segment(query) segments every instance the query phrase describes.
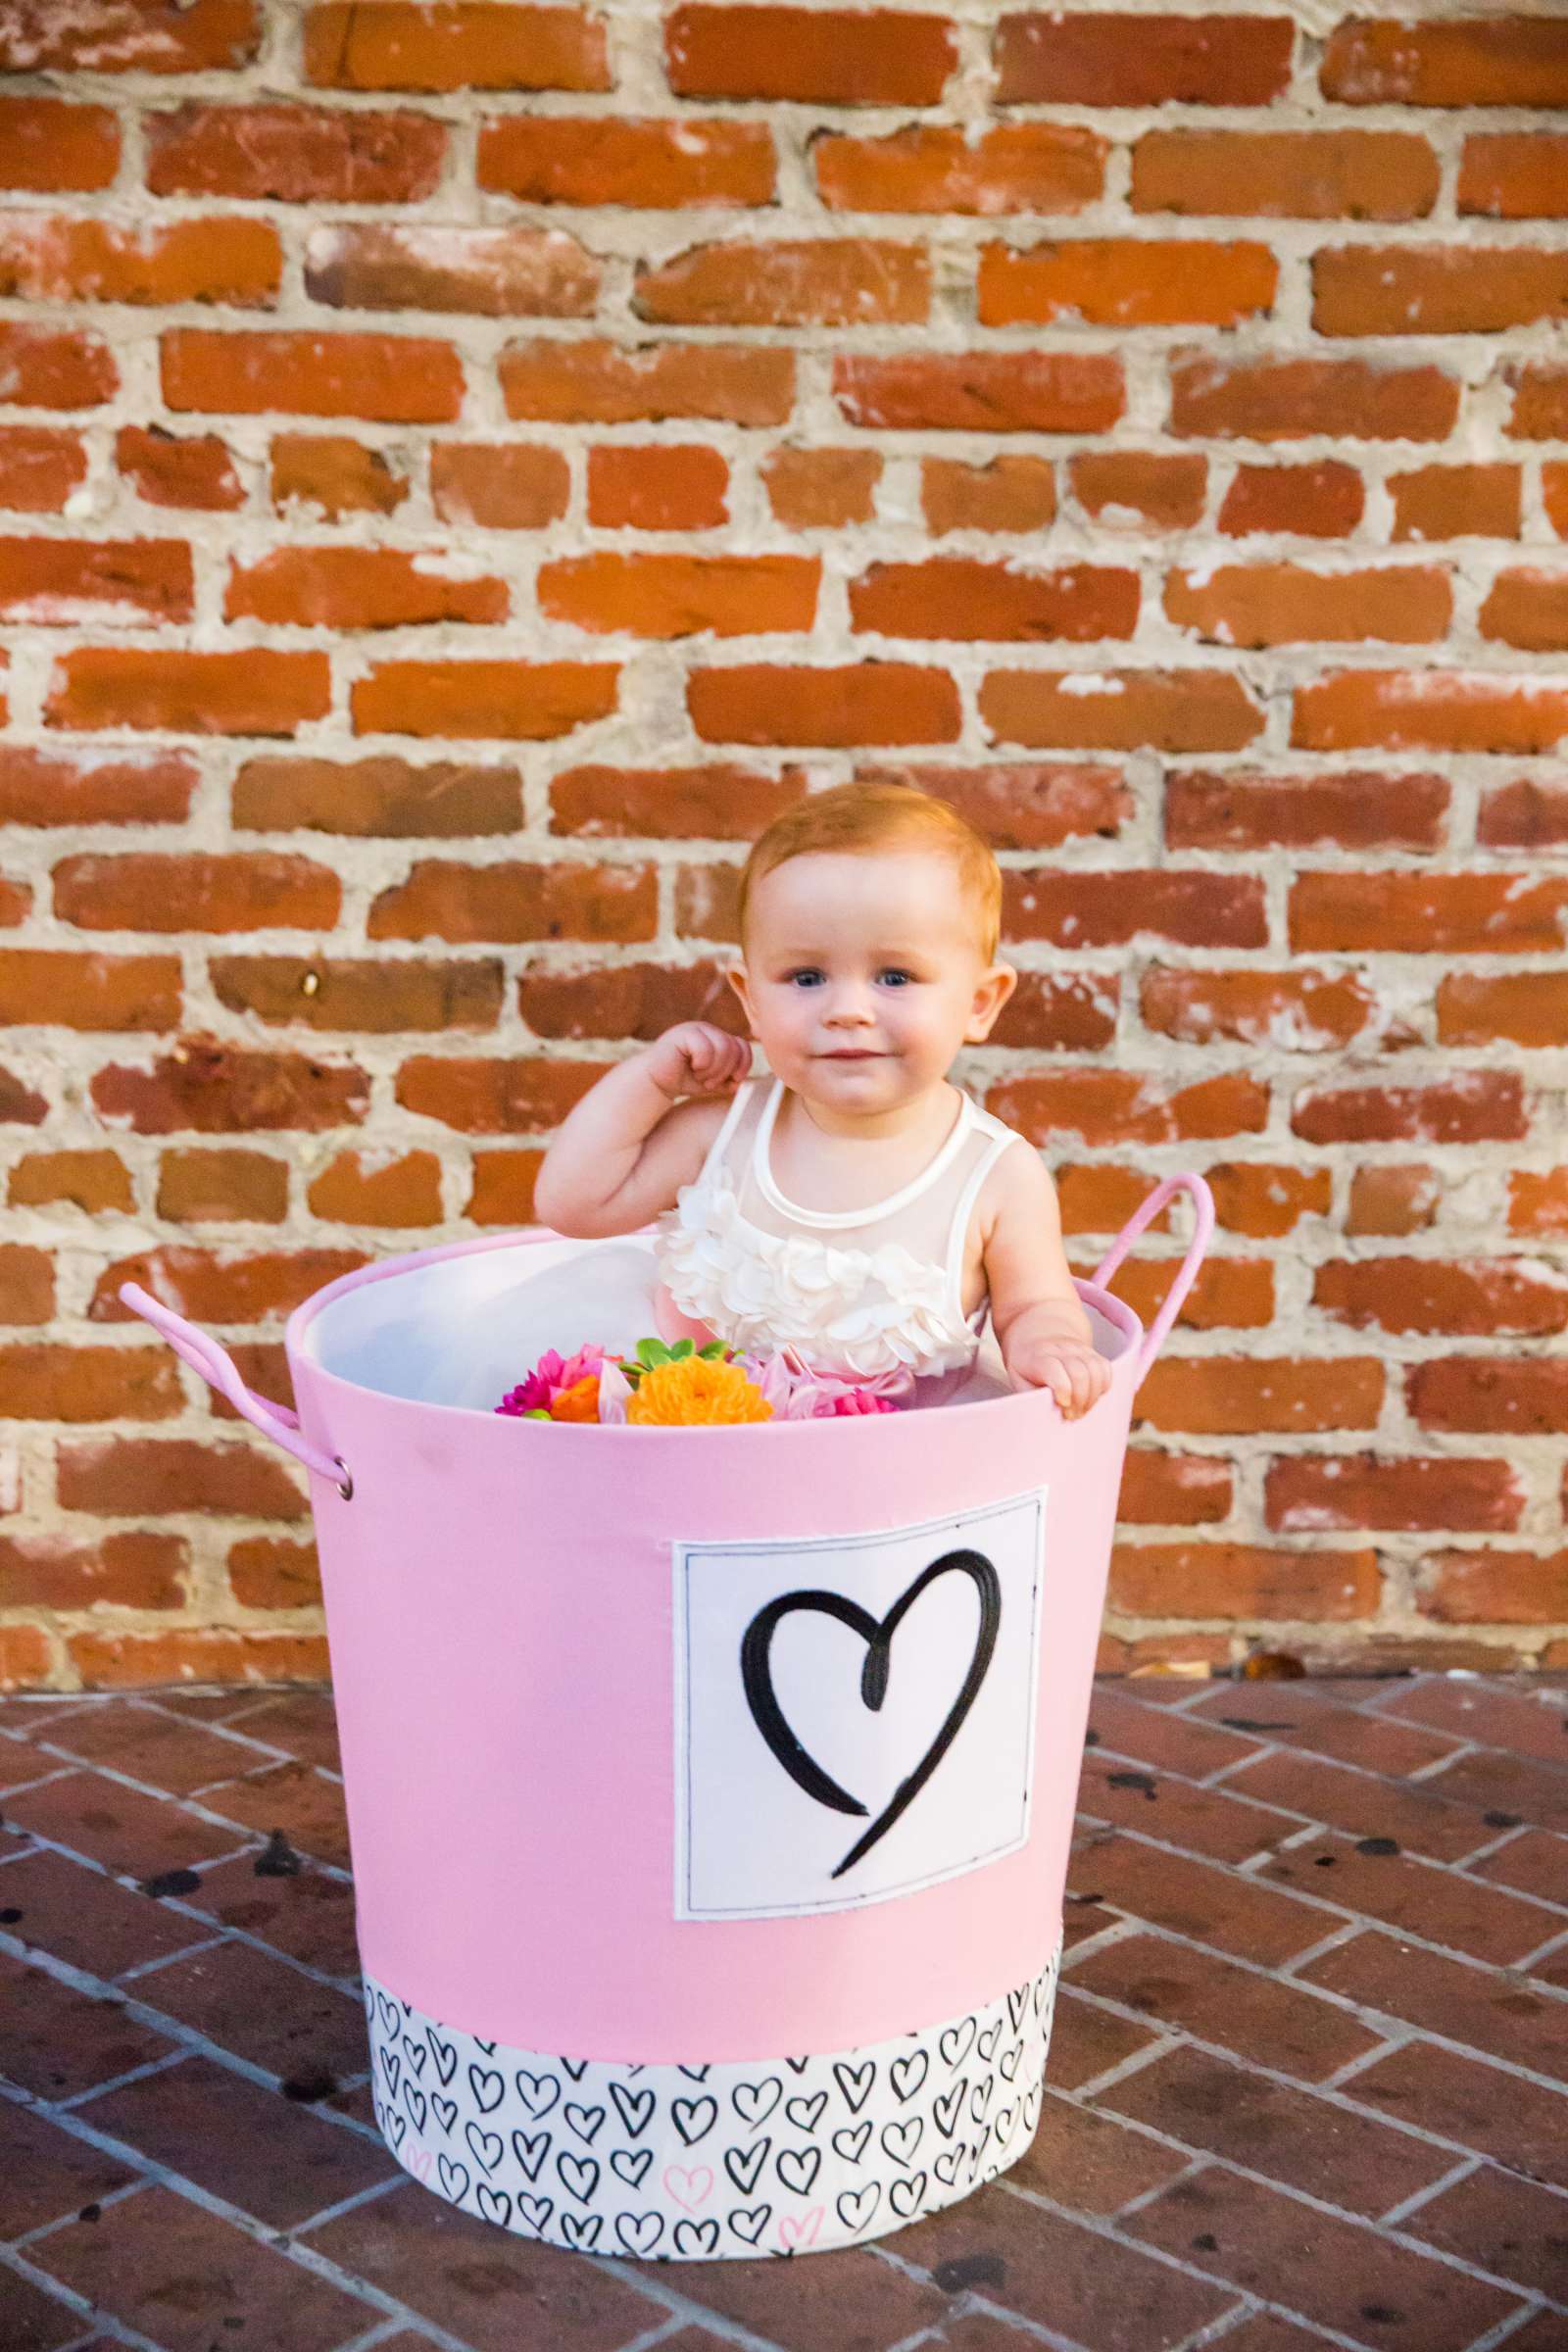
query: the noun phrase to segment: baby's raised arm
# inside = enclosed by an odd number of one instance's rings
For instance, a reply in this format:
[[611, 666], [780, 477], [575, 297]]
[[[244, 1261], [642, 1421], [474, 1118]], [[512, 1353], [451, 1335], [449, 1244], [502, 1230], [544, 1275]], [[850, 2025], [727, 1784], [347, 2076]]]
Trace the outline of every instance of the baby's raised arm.
[[675, 1025], [643, 1051], [612, 1068], [571, 1110], [548, 1149], [534, 1188], [538, 1219], [564, 1235], [588, 1239], [633, 1231], [672, 1204], [681, 1188], [695, 1179], [727, 1108], [726, 1100], [751, 1067], [751, 1044], [709, 1023], [692, 1021]]
[[1109, 1366], [1094, 1347], [1092, 1329], [1073, 1283], [1062, 1241], [1054, 1185], [1035, 1152], [1012, 1146], [1001, 1155], [982, 1196], [982, 1212], [991, 1212], [982, 1250], [993, 1324], [1008, 1375], [1016, 1388], [1050, 1386], [1064, 1416], [1074, 1418], [1089, 1409], [1109, 1385]]

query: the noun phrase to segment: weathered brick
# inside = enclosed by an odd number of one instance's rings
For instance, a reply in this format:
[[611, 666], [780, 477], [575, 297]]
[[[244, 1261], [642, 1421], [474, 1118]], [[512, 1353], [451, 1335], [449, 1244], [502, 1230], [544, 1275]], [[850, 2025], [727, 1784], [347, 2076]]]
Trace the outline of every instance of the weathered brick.
[[0, 822], [34, 827], [72, 826], [81, 824], [171, 824], [187, 818], [198, 772], [189, 754], [149, 749], [108, 753], [70, 753], [17, 746], [0, 748]]
[[1054, 1144], [1056, 1138], [1080, 1138], [1102, 1149], [1131, 1142], [1157, 1144], [1259, 1132], [1268, 1117], [1269, 1090], [1249, 1076], [1230, 1074], [1184, 1085], [1123, 1069], [1087, 1068], [1049, 1076], [1006, 1079], [989, 1091], [985, 1105], [1039, 1145]]
[[220, 932], [263, 928], [330, 929], [337, 919], [342, 888], [335, 874], [305, 858], [267, 852], [222, 855], [190, 852], [166, 856], [151, 853], [107, 857], [88, 854], [64, 859], [54, 870], [55, 908], [63, 919], [84, 928]]
[[1135, 571], [1077, 564], [1042, 572], [954, 556], [907, 564], [882, 563], [849, 581], [852, 628], [898, 638], [963, 640], [1041, 640], [1078, 642], [1132, 636], [1137, 620], [1140, 589]]
[[40, 1024], [105, 1032], [157, 1031], [175, 1028], [180, 1017], [182, 973], [178, 956], [83, 955], [58, 949], [15, 948], [0, 951], [0, 1023], [11, 1025]]
[[583, 8], [563, 5], [529, 6], [518, 0], [327, 0], [309, 9], [304, 24], [304, 72], [312, 83], [354, 89], [445, 92], [464, 88], [603, 90], [611, 87], [605, 23]]
[[1522, 247], [1402, 248], [1360, 246], [1319, 250], [1313, 261], [1313, 323], [1320, 333], [1336, 336], [1492, 332], [1568, 318], [1568, 256]]
[[351, 1152], [338, 1155], [310, 1184], [306, 1200], [313, 1214], [329, 1222], [404, 1229], [440, 1223], [443, 1217], [439, 1159], [429, 1152], [415, 1152], [396, 1154]]
[[[391, 514], [409, 497], [410, 485], [407, 473], [398, 471], [393, 453], [370, 449], [347, 437], [283, 434], [272, 439], [270, 454], [270, 495], [279, 513], [295, 502], [313, 507], [330, 520], [357, 513]], [[432, 456], [440, 456], [448, 445], [442, 444]]]
[[350, 692], [355, 732], [501, 739], [541, 739], [564, 735], [582, 723], [606, 716], [615, 706], [618, 667], [612, 663], [539, 662], [497, 660], [459, 662], [391, 661], [376, 664]]
[[884, 465], [880, 454], [870, 451], [826, 448], [799, 449], [782, 446], [770, 450], [759, 468], [775, 519], [798, 528], [839, 528], [853, 522], [872, 520], [874, 492]]
[[195, 218], [144, 228], [122, 226], [110, 220], [28, 212], [0, 214], [0, 293], [12, 298], [48, 302], [99, 302], [154, 306], [197, 302], [266, 309], [276, 299], [281, 277], [281, 245], [272, 224], [249, 218]]
[[134, 1315], [119, 1297], [121, 1286], [133, 1281], [178, 1311], [201, 1322], [251, 1324], [283, 1318], [319, 1288], [365, 1263], [362, 1253], [349, 1250], [282, 1250], [232, 1257], [175, 1243], [109, 1265], [98, 1278], [88, 1312], [94, 1322], [121, 1322]]
[[1010, 351], [1006, 353], [919, 354], [898, 357], [841, 356], [834, 361], [833, 391], [842, 414], [855, 425], [906, 430], [946, 429], [974, 432], [1092, 433], [1107, 430], [1123, 414], [1124, 390], [1120, 361], [1108, 354]]
[[1524, 15], [1490, 19], [1479, 15], [1449, 23], [1353, 19], [1338, 26], [1327, 42], [1320, 72], [1324, 95], [1347, 104], [1409, 104], [1439, 107], [1490, 106], [1553, 107], [1568, 104], [1568, 46], [1556, 17], [1536, 20]]
[[1305, 749], [1332, 750], [1373, 747], [1392, 750], [1518, 753], [1547, 752], [1568, 735], [1568, 689], [1547, 677], [1510, 676], [1501, 673], [1426, 670], [1414, 673], [1361, 669], [1327, 674], [1296, 690], [1291, 742]]
[[1434, 1552], [1425, 1561], [1416, 1603], [1424, 1614], [1447, 1623], [1559, 1625], [1568, 1614], [1568, 1548], [1545, 1554], [1537, 1551], [1483, 1549]]
[[157, 1205], [158, 1216], [175, 1223], [231, 1222], [281, 1222], [287, 1213], [289, 1185], [287, 1162], [249, 1149], [192, 1149], [165, 1152], [161, 1161]]
[[1136, 1615], [1326, 1621], [1346, 1621], [1376, 1612], [1381, 1587], [1376, 1554], [1370, 1547], [1350, 1551], [1307, 1550], [1208, 1541], [1168, 1544], [1116, 1544], [1112, 1550], [1108, 1594], [1110, 1605]]
[[1075, 454], [1068, 463], [1072, 492], [1088, 515], [1103, 529], [1133, 529], [1166, 532], [1190, 527], [1200, 521], [1206, 497], [1207, 461], [1200, 455], [1184, 453], [1149, 453], [1123, 450]]
[[1278, 441], [1331, 433], [1347, 439], [1443, 440], [1458, 420], [1458, 383], [1435, 365], [1387, 365], [1356, 360], [1271, 358], [1235, 360], [1192, 354], [1174, 358], [1171, 368], [1171, 426], [1174, 433]]
[[759, 663], [693, 670], [687, 677], [686, 703], [696, 733], [706, 741], [812, 746], [938, 743], [956, 741], [960, 728], [956, 687], [948, 672], [892, 662], [868, 662], [840, 667], [787, 668]]
[[1548, 362], [1519, 363], [1506, 369], [1505, 380], [1513, 394], [1512, 409], [1504, 430], [1510, 437], [1526, 439], [1561, 439], [1568, 430], [1568, 368]]
[[509, 617], [510, 594], [504, 581], [493, 575], [458, 572], [448, 560], [427, 564], [404, 551], [380, 548], [289, 546], [275, 550], [250, 564], [231, 563], [224, 598], [225, 619], [251, 618], [281, 626], [315, 626], [341, 630], [373, 629], [447, 622], [496, 623]]
[[292, 734], [302, 722], [323, 716], [331, 699], [328, 656], [320, 652], [284, 652], [268, 648], [204, 652], [135, 648], [78, 648], [61, 655], [44, 713], [48, 725], [86, 729], [117, 727], [162, 731], [268, 736]]
[[1238, 1161], [1209, 1165], [1204, 1174], [1214, 1200], [1217, 1221], [1223, 1228], [1254, 1238], [1278, 1238], [1294, 1231], [1305, 1216], [1326, 1216], [1331, 1204], [1331, 1175], [1326, 1168], [1303, 1170], [1276, 1162]]
[[1356, 770], [1323, 775], [1273, 775], [1235, 770], [1209, 772], [1190, 770], [1166, 776], [1163, 821], [1167, 846], [1176, 849], [1236, 850], [1340, 848], [1349, 851], [1398, 847], [1414, 851], [1437, 849], [1443, 842], [1451, 788], [1439, 774], [1387, 775]]
[[75, 1206], [87, 1214], [130, 1213], [134, 1205], [130, 1174], [117, 1153], [106, 1150], [83, 1149], [26, 1154], [14, 1164], [9, 1173], [7, 1199], [12, 1206]]
[[513, 345], [500, 356], [499, 378], [509, 417], [564, 422], [615, 422], [706, 417], [753, 427], [786, 423], [795, 398], [795, 362], [791, 352], [770, 348], [707, 344], [668, 344], [626, 348], [601, 339], [553, 339]]
[[1303, 1433], [1376, 1427], [1380, 1413], [1386, 1373], [1381, 1357], [1337, 1355], [1302, 1359], [1166, 1355], [1153, 1364], [1139, 1393], [1139, 1417], [1156, 1428], [1202, 1434]]
[[76, 1422], [165, 1420], [185, 1408], [175, 1361], [163, 1344], [120, 1346], [37, 1342], [0, 1346], [0, 1412], [13, 1419]]
[[1507, 464], [1435, 465], [1390, 477], [1389, 487], [1395, 506], [1394, 540], [1441, 540], [1462, 536], [1516, 538], [1520, 532], [1522, 489], [1521, 468]]
[[191, 618], [195, 597], [190, 546], [175, 540], [94, 541], [0, 536], [0, 617], [11, 622], [56, 626], [73, 622], [142, 627], [159, 620], [179, 621]]
[[42, 426], [0, 425], [0, 510], [58, 514], [87, 474], [86, 453], [78, 433]]
[[1449, 973], [1440, 985], [1437, 1000], [1439, 1041], [1445, 1045], [1508, 1043], [1533, 1050], [1548, 1050], [1568, 1045], [1568, 973], [1560, 970], [1539, 974], [1535, 972], [1480, 976]]
[[1135, 749], [1146, 745], [1176, 752], [1242, 750], [1262, 731], [1263, 717], [1238, 677], [1218, 668], [1184, 672], [1152, 670], [1044, 672], [1036, 670], [994, 670], [983, 680], [978, 701], [983, 721], [996, 739], [1045, 748]]
[[[1559, 1167], [1542, 1172], [1514, 1170], [1508, 1178], [1508, 1228], [1511, 1233], [1556, 1237], [1568, 1234], [1568, 1167]], [[14, 1169], [12, 1181], [14, 1195], [18, 1174]]]
[[318, 416], [351, 416], [397, 422], [448, 422], [460, 415], [464, 391], [461, 362], [450, 344], [421, 337], [278, 329], [239, 331], [173, 326], [160, 338], [163, 398], [172, 410], [262, 415], [276, 411]]
[[1427, 1085], [1380, 1085], [1304, 1088], [1295, 1097], [1291, 1109], [1291, 1131], [1309, 1143], [1405, 1142], [1460, 1144], [1488, 1141], [1521, 1141], [1530, 1130], [1520, 1078], [1512, 1071], [1463, 1071]]
[[523, 226], [478, 229], [370, 221], [320, 227], [310, 232], [305, 248], [305, 291], [311, 299], [332, 308], [383, 311], [450, 312], [488, 317], [583, 317], [593, 313], [600, 285], [600, 266], [573, 238], [561, 231]]
[[713, 527], [727, 520], [728, 463], [721, 452], [703, 444], [655, 443], [644, 445], [602, 445], [587, 452], [587, 509], [589, 523], [608, 528], [670, 529], [687, 530]]
[[1117, 769], [1105, 765], [1024, 761], [970, 767], [877, 763], [857, 770], [862, 780], [899, 782], [950, 802], [998, 850], [1051, 850], [1079, 836], [1115, 836], [1130, 821], [1135, 805]]
[[528, 203], [667, 209], [696, 205], [765, 205], [774, 197], [776, 169], [773, 139], [766, 124], [745, 122], [518, 115], [495, 119], [480, 125], [476, 167], [478, 185]]
[[1223, 244], [1194, 240], [1085, 238], [1027, 248], [992, 244], [981, 249], [977, 281], [977, 315], [981, 325], [999, 326], [1077, 320], [1102, 325], [1206, 324], [1226, 328], [1272, 308], [1278, 282], [1278, 265], [1269, 247], [1254, 242]]
[[1568, 135], [1556, 131], [1475, 133], [1464, 140], [1456, 200], [1460, 213], [1505, 219], [1550, 219], [1568, 216]]
[[821, 566], [818, 559], [794, 556], [696, 556], [603, 551], [543, 564], [537, 577], [537, 597], [543, 616], [595, 633], [626, 632], [652, 638], [677, 638], [706, 632], [724, 637], [809, 630], [814, 618]]
[[1143, 1021], [1151, 1029], [1188, 1043], [1208, 1044], [1222, 1038], [1277, 1051], [1339, 1053], [1375, 1024], [1378, 1003], [1368, 983], [1352, 974], [1215, 970], [1182, 971], [1155, 966], [1144, 974], [1140, 1003]]
[[787, 326], [919, 323], [927, 318], [930, 305], [930, 262], [923, 248], [885, 240], [813, 238], [808, 240], [703, 244], [659, 265], [642, 265], [635, 277], [631, 299], [637, 317], [654, 321], [691, 325]]
[[1568, 1356], [1524, 1358], [1512, 1353], [1501, 1356], [1447, 1356], [1431, 1358], [1405, 1367], [1404, 1388], [1408, 1411], [1419, 1426], [1478, 1433], [1568, 1436]]
[[108, 1437], [66, 1441], [58, 1449], [57, 1497], [63, 1509], [140, 1518], [193, 1512], [230, 1516], [299, 1519], [309, 1507], [284, 1459], [271, 1450], [248, 1442], [206, 1443], [184, 1439]]
[[348, 958], [266, 956], [214, 956], [209, 967], [214, 995], [229, 1009], [253, 1015], [270, 1024], [376, 1034], [448, 1029], [484, 1030], [494, 1026], [502, 1005], [502, 967], [493, 961], [446, 960], [438, 964]]
[[1568, 880], [1531, 880], [1528, 876], [1489, 873], [1433, 874], [1335, 871], [1299, 875], [1290, 888], [1290, 931], [1292, 948], [1305, 953], [1359, 950], [1449, 954], [1560, 954], [1568, 916]]
[[292, 203], [418, 203], [433, 193], [445, 155], [447, 131], [444, 123], [419, 114], [361, 111], [288, 103], [220, 106], [190, 100], [173, 109], [150, 112], [144, 120], [148, 158], [147, 186], [154, 195], [220, 196]]
[[218, 435], [177, 436], [157, 425], [121, 427], [116, 436], [115, 453], [118, 469], [144, 502], [162, 507], [216, 512], [233, 511], [245, 503], [245, 487], [233, 465], [226, 443]]
[[1382, 1164], [1357, 1168], [1352, 1177], [1346, 1218], [1347, 1234], [1396, 1237], [1424, 1229], [1433, 1223], [1442, 1198], [1440, 1182], [1429, 1164]]
[[1361, 641], [1423, 643], [1442, 638], [1448, 626], [1453, 603], [1446, 570], [1407, 566], [1318, 572], [1297, 564], [1213, 565], [1166, 574], [1164, 604], [1167, 618], [1207, 642], [1250, 648], [1303, 642]]
[[685, 0], [665, 18], [665, 61], [670, 89], [678, 97], [794, 100], [817, 104], [921, 106], [937, 103], [957, 58], [955, 26], [940, 16], [891, 9], [839, 10], [768, 5], [729, 6]]
[[858, 212], [938, 213], [990, 216], [1015, 213], [1060, 215], [1094, 202], [1102, 192], [1107, 141], [1085, 125], [1040, 122], [993, 125], [972, 139], [956, 127], [911, 124], [878, 138], [823, 133], [813, 139], [810, 151], [821, 200], [831, 209]]
[[90, 1083], [91, 1100], [105, 1119], [144, 1134], [191, 1132], [220, 1135], [273, 1129], [317, 1130], [364, 1120], [368, 1107], [368, 1080], [352, 1064], [331, 1065], [303, 1054], [257, 1051], [193, 1037], [147, 1068], [113, 1064], [99, 1070]]
[[512, 765], [481, 766], [443, 761], [421, 766], [389, 755], [341, 763], [326, 759], [282, 757], [248, 760], [234, 777], [232, 822], [241, 831], [285, 831], [304, 829], [350, 837], [439, 838], [478, 837], [514, 831], [522, 822], [521, 777]]
[[753, 839], [804, 794], [806, 779], [798, 770], [775, 777], [726, 763], [672, 769], [630, 770], [595, 764], [564, 770], [550, 785], [552, 831], [588, 836], [651, 835], [683, 838]]
[[39, 326], [8, 318], [0, 323], [0, 403], [55, 409], [91, 408], [112, 398], [119, 385], [118, 371], [107, 345], [92, 333]]
[[120, 128], [113, 110], [105, 106], [71, 104], [60, 98], [16, 95], [0, 98], [0, 186], [37, 193], [89, 192], [109, 187], [117, 174], [121, 152]]
[[49, 1323], [55, 1312], [54, 1263], [49, 1251], [18, 1244], [0, 1245], [0, 1323], [14, 1325]]
[[1552, 847], [1568, 840], [1568, 787], [1549, 779], [1537, 780], [1526, 777], [1484, 793], [1477, 819], [1477, 840], [1482, 846], [1509, 848]]
[[0, 69], [29, 74], [55, 72], [177, 74], [231, 70], [252, 62], [259, 49], [263, 22], [258, 0], [89, 0], [65, 13], [35, 3], [10, 7], [0, 22]]
[[518, 980], [517, 1006], [528, 1027], [541, 1038], [575, 1040], [589, 1037], [649, 1042], [678, 1021], [703, 1019], [744, 1036], [747, 1028], [739, 1004], [721, 970], [710, 961], [671, 968], [648, 962], [573, 973], [525, 967]]
[[1289, 77], [1294, 39], [1292, 20], [1283, 16], [1198, 16], [1060, 11], [1004, 15], [999, 22], [995, 43], [999, 102], [1064, 104], [1092, 107], [1146, 107], [1173, 103], [1242, 106], [1265, 104], [1283, 93]]
[[560, 451], [528, 445], [439, 443], [431, 451], [431, 498], [437, 514], [445, 520], [502, 529], [538, 529], [565, 514], [569, 491], [569, 472], [564, 456]]
[[1413, 1531], [1455, 1529], [1483, 1532], [1517, 1528], [1525, 1497], [1512, 1467], [1502, 1459], [1449, 1456], [1386, 1456], [1365, 1452], [1288, 1456], [1270, 1461], [1263, 1481], [1266, 1525], [1282, 1532], [1374, 1529]]
[[472, 865], [428, 858], [416, 863], [407, 879], [379, 893], [367, 917], [367, 934], [370, 939], [437, 937], [459, 943], [511, 943], [559, 937], [624, 941], [652, 938], [656, 927], [657, 878], [653, 867], [560, 861], [537, 864], [512, 862]]
[[1481, 636], [1534, 652], [1560, 652], [1568, 648], [1568, 572], [1554, 573], [1533, 568], [1503, 571], [1496, 576], [1484, 602], [1478, 618]]
[[413, 1058], [402, 1065], [396, 1080], [396, 1100], [407, 1110], [468, 1134], [541, 1133], [552, 1129], [603, 1073], [604, 1063], [533, 1058], [487, 1060], [442, 1056]]
[[1169, 869], [1049, 872], [1013, 869], [1004, 876], [1004, 927], [1008, 938], [1043, 938], [1075, 950], [1125, 944], [1144, 933], [1204, 947], [1260, 947], [1267, 943], [1267, 922], [1263, 891], [1257, 877]]
[[541, 1150], [515, 1151], [492, 1150], [472, 1153], [472, 1185], [465, 1212], [470, 1221], [481, 1226], [524, 1227], [535, 1222], [532, 1191], [543, 1156]]
[[69, 1611], [108, 1604], [130, 1609], [168, 1609], [183, 1606], [189, 1597], [183, 1573], [188, 1565], [187, 1546], [179, 1537], [131, 1529], [86, 1540], [52, 1529], [36, 1534], [0, 1537], [0, 1605]]
[[1428, 1334], [1485, 1334], [1489, 1336], [1545, 1336], [1568, 1328], [1568, 1291], [1502, 1262], [1483, 1260], [1465, 1263], [1386, 1254], [1373, 1258], [1326, 1263], [1314, 1271], [1312, 1300], [1328, 1314], [1354, 1327]]
[[1439, 188], [1438, 159], [1427, 139], [1405, 132], [1318, 130], [1281, 131], [1156, 129], [1144, 133], [1133, 149], [1131, 201], [1135, 211], [1215, 216], [1406, 220], [1426, 216], [1433, 207]]

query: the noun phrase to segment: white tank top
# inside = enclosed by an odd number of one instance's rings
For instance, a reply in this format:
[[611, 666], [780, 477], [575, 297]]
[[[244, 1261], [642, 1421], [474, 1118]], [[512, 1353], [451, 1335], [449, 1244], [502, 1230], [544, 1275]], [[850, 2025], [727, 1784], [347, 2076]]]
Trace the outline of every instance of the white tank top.
[[988, 1301], [965, 1316], [962, 1295], [966, 1237], [983, 1182], [1004, 1151], [1023, 1139], [961, 1093], [955, 1126], [926, 1167], [895, 1194], [872, 1205], [841, 1211], [812, 1210], [787, 1200], [771, 1173], [771, 1140], [784, 1091], [781, 1081], [759, 1078], [742, 1084], [697, 1176], [659, 1222], [655, 1246], [663, 1282], [673, 1304], [736, 1349], [764, 1352], [792, 1347], [811, 1370], [868, 1378], [899, 1373], [922, 1377], [967, 1367], [978, 1348]]

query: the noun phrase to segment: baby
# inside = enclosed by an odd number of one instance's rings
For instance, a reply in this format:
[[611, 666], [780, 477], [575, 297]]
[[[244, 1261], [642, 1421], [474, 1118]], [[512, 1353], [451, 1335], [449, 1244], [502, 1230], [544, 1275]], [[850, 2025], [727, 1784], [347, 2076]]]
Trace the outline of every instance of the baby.
[[1068, 1418], [1087, 1412], [1110, 1382], [1064, 1257], [1054, 1187], [1033, 1148], [948, 1080], [959, 1048], [986, 1039], [1017, 979], [997, 956], [1002, 880], [989, 847], [948, 804], [901, 786], [851, 784], [807, 797], [755, 844], [740, 882], [741, 960], [728, 974], [773, 1077], [751, 1079], [752, 1045], [708, 1022], [684, 1021], [607, 1074], [571, 1111], [546, 1154], [535, 1193], [538, 1217], [564, 1235], [624, 1234], [659, 1216], [656, 1250], [667, 1300], [688, 1324], [750, 1353], [791, 1348], [810, 1370], [899, 1390], [972, 1365], [988, 1310], [1013, 1387], [1048, 1387]]

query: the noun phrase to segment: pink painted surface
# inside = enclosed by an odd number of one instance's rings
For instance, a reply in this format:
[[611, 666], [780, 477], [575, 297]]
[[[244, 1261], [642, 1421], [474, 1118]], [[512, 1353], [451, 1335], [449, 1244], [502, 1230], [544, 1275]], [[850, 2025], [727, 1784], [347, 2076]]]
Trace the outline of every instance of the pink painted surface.
[[[840, 2050], [954, 2016], [1035, 1976], [1054, 1946], [1126, 1434], [1137, 1384], [1196, 1269], [1210, 1223], [1206, 1193], [1185, 1178], [1199, 1204], [1198, 1230], [1182, 1270], [1149, 1338], [1129, 1308], [1090, 1283], [1077, 1287], [1120, 1343], [1109, 1392], [1082, 1422], [1064, 1424], [1046, 1391], [873, 1419], [681, 1431], [540, 1424], [383, 1395], [322, 1369], [313, 1350], [345, 1294], [481, 1250], [526, 1250], [538, 1236], [506, 1236], [366, 1268], [321, 1291], [293, 1315], [286, 1334], [304, 1438], [352, 1472], [351, 1500], [326, 1477], [312, 1478], [343, 1755], [363, 1959], [370, 1974], [440, 2020], [538, 2052], [659, 2064]], [[839, 1913], [739, 1922], [675, 1921], [671, 1542], [845, 1536], [938, 1518], [1041, 1485], [1049, 1490], [1033, 1813], [1029, 1842], [1016, 1853], [922, 1890]]]

